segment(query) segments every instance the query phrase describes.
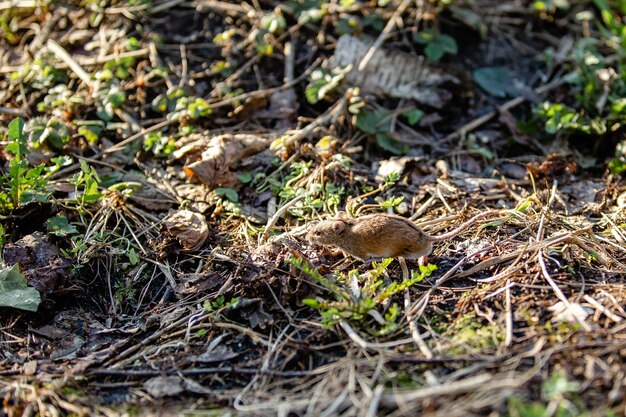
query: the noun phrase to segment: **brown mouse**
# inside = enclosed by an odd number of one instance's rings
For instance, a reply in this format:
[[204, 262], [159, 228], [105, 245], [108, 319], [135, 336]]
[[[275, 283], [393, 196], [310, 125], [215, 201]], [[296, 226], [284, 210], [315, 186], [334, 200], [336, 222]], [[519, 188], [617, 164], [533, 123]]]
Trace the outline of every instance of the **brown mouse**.
[[447, 240], [456, 236], [481, 219], [495, 215], [501, 215], [504, 211], [496, 210], [490, 210], [476, 215], [457, 228], [447, 233], [436, 236], [427, 235], [408, 219], [396, 215], [380, 213], [363, 216], [355, 219], [347, 219], [344, 212], [340, 217], [323, 221], [315, 225], [306, 235], [307, 240], [312, 243], [322, 245], [333, 245], [341, 249], [348, 254], [363, 260], [370, 258], [390, 258], [402, 257], [408, 259], [416, 259], [431, 254], [434, 242]]

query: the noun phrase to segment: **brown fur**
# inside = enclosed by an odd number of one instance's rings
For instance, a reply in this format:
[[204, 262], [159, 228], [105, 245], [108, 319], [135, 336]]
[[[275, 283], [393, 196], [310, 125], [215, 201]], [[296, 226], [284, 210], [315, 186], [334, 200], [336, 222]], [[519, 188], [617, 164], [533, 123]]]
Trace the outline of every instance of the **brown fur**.
[[410, 221], [402, 216], [381, 213], [363, 216], [355, 219], [347, 219], [342, 212], [339, 217], [321, 222], [316, 225], [308, 232], [306, 237], [309, 242], [321, 245], [332, 245], [355, 257], [362, 259], [388, 257], [402, 257], [408, 259], [414, 259], [429, 255], [433, 247], [433, 242], [449, 239], [457, 235], [480, 219], [495, 214], [501, 214], [503, 211], [486, 211], [475, 216], [468, 221], [452, 231], [439, 236], [430, 236], [426, 234]]

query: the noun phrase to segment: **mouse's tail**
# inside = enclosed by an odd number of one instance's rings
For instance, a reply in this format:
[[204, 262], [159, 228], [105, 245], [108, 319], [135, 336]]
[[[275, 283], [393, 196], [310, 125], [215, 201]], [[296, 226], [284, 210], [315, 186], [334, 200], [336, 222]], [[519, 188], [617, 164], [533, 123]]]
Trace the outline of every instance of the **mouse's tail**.
[[434, 236], [430, 236], [433, 240], [437, 241], [441, 241], [446, 240], [452, 238], [456, 236], [462, 232], [475, 223], [483, 219], [505, 214], [510, 213], [510, 210], [489, 210], [482, 213], [476, 215], [458, 227], [451, 231], [440, 235]]

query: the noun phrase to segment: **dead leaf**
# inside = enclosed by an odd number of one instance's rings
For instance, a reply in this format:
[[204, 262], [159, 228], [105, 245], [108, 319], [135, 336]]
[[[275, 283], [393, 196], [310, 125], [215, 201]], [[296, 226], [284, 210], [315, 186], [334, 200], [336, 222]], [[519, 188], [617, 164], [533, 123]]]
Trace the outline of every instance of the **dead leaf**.
[[517, 163], [509, 162], [503, 162], [498, 168], [499, 170], [505, 177], [515, 179], [521, 180], [526, 178], [528, 173], [525, 167]]
[[160, 377], [155, 377], [148, 380], [143, 384], [143, 388], [154, 398], [161, 398], [178, 395], [184, 391], [184, 388], [182, 379], [176, 376], [163, 377], [159, 376]]
[[454, 76], [426, 63], [423, 57], [396, 51], [392, 51], [379, 48], [375, 51], [368, 63], [363, 70], [358, 70], [359, 64], [373, 43], [372, 38], [358, 38], [348, 35], [344, 35], [339, 38], [336, 47], [335, 54], [331, 62], [332, 67], [345, 67], [351, 64], [352, 68], [343, 81], [354, 86], [359, 86], [363, 92], [389, 96], [399, 98], [414, 99], [421, 103], [437, 108], [441, 108], [453, 97], [449, 91], [437, 87], [445, 83], [461, 84], [459, 79]]
[[189, 361], [194, 362], [207, 363], [224, 362], [228, 360], [233, 359], [239, 356], [239, 353], [234, 352], [231, 348], [223, 345], [219, 345], [212, 349], [208, 349], [205, 353], [189, 358]]
[[25, 363], [22, 368], [22, 371], [25, 376], [32, 376], [36, 374], [38, 363], [36, 360], [32, 360]]
[[209, 232], [208, 226], [203, 216], [190, 210], [181, 210], [167, 216], [163, 220], [163, 225], [167, 233], [179, 241], [184, 250], [191, 251], [195, 250], [201, 247], [208, 238]]
[[68, 270], [71, 266], [71, 262], [68, 259], [61, 257], [59, 250], [56, 246], [50, 244], [45, 236], [38, 232], [26, 236], [14, 243], [7, 243], [4, 248], [4, 260], [9, 265], [19, 264], [21, 271], [28, 280], [28, 284], [36, 288], [44, 300], [51, 294], [61, 289], [69, 275]]
[[190, 273], [188, 274], [180, 274], [177, 280], [178, 282], [174, 290], [178, 296], [199, 293], [204, 293], [215, 289], [222, 286], [227, 279], [218, 273]]
[[579, 304], [575, 303], [569, 303], [569, 307], [562, 302], [564, 301], [560, 301], [548, 308], [553, 314], [553, 320], [560, 322], [565, 322], [576, 323], [584, 321], [590, 313], [586, 310], [590, 310], [583, 307]]
[[546, 178], [551, 179], [563, 176], [568, 177], [576, 173], [577, 169], [576, 163], [571, 156], [553, 153], [547, 156], [543, 161], [531, 162], [527, 164], [527, 167], [532, 176], [536, 178]]
[[412, 160], [411, 158], [405, 157], [396, 158], [398, 157], [378, 162], [374, 168], [376, 171], [376, 178], [379, 182], [385, 177], [393, 174], [402, 175], [408, 162]]
[[188, 178], [196, 178], [209, 187], [230, 187], [237, 183], [236, 177], [232, 171], [242, 159], [255, 154], [267, 148], [271, 142], [271, 139], [249, 134], [225, 134], [223, 135], [215, 136], [203, 143], [188, 144], [175, 153], [175, 157], [179, 157], [198, 149], [205, 149], [198, 160], [184, 165], [184, 171]]
[[560, 187], [560, 191], [566, 198], [569, 210], [574, 213], [580, 212], [584, 210], [599, 210], [601, 206], [599, 202], [602, 199], [598, 198], [606, 189], [606, 185], [601, 181], [596, 181], [589, 179], [580, 179], [564, 185]]
[[58, 341], [63, 339], [67, 337], [71, 334], [68, 330], [52, 325], [45, 325], [35, 329], [31, 329], [31, 332], [44, 337], [52, 341]]

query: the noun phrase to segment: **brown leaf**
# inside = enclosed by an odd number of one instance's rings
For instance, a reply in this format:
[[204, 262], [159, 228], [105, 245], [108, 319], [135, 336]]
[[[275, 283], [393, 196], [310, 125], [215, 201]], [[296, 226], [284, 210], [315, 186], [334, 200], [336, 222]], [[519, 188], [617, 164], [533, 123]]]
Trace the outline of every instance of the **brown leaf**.
[[190, 163], [184, 166], [184, 171], [188, 178], [196, 178], [209, 187], [228, 187], [236, 184], [236, 178], [232, 171], [242, 159], [257, 153], [265, 149], [270, 144], [271, 140], [260, 136], [245, 134], [224, 134], [210, 139], [205, 150], [201, 154], [200, 160]]
[[178, 282], [174, 290], [179, 296], [197, 293], [205, 293], [222, 286], [227, 279], [218, 273], [191, 273], [189, 274], [180, 274], [178, 277]]
[[180, 210], [180, 211], [170, 214], [163, 219], [163, 225], [167, 233], [179, 241], [184, 250], [192, 251], [201, 247], [208, 237], [209, 233], [208, 226], [203, 216], [189, 210]]
[[59, 249], [55, 246], [49, 243], [44, 235], [38, 232], [26, 236], [14, 243], [7, 243], [4, 248], [4, 260], [9, 265], [19, 264], [21, 272], [26, 276], [29, 284], [38, 290], [42, 298], [46, 298], [51, 294], [61, 289], [69, 275], [68, 270], [71, 265], [69, 260], [60, 256]]
[[359, 69], [359, 65], [373, 43], [373, 40], [365, 37], [358, 38], [344, 34], [338, 40], [333, 59], [331, 63], [333, 67], [345, 67], [352, 64], [352, 70], [345, 76], [346, 84], [359, 86], [363, 92], [367, 92], [399, 98], [413, 99], [436, 108], [442, 108], [452, 97], [449, 91], [437, 87], [447, 83], [460, 84], [459, 79], [451, 74], [425, 62], [423, 58], [414, 55], [382, 48], [376, 49], [365, 68]]
[[159, 376], [160, 377], [155, 377], [148, 380], [144, 383], [143, 387], [153, 398], [161, 398], [169, 396], [176, 396], [184, 391], [183, 380], [177, 376], [171, 376], [167, 377]]

